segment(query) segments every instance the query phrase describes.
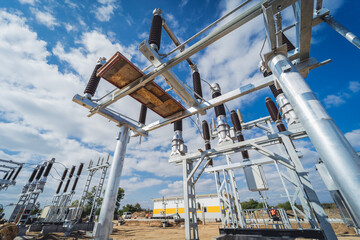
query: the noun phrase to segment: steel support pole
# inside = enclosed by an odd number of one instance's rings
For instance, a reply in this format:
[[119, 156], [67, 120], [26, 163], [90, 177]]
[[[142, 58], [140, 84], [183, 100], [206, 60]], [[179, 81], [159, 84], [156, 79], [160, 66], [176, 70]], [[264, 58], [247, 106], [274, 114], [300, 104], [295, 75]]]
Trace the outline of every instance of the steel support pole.
[[278, 80], [281, 87], [306, 131], [310, 139], [334, 180], [339, 187], [356, 220], [360, 223], [360, 160], [353, 148], [319, 101], [295, 67], [287, 57], [281, 54], [270, 57], [268, 64], [271, 70]]
[[337, 32], [344, 37], [351, 43], [359, 49], [360, 49], [360, 38], [355, 35], [355, 34], [351, 32], [346, 28], [339, 23], [330, 15], [327, 15], [323, 17], [323, 20], [327, 23]]
[[120, 128], [119, 135], [117, 139], [117, 144], [115, 149], [113, 161], [111, 167], [109, 178], [106, 189], [105, 194], [100, 213], [99, 217], [99, 221], [94, 225], [93, 235], [95, 240], [105, 240], [109, 239], [109, 235], [111, 234], [114, 214], [115, 205], [122, 171], [127, 144], [129, 140], [129, 127], [126, 125], [122, 125]]

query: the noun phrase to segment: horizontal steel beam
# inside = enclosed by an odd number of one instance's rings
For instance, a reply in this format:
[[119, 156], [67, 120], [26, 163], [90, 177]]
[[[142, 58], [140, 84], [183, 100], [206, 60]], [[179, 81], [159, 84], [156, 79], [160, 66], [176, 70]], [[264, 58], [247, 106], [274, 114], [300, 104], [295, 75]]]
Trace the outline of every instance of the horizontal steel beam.
[[110, 120], [115, 122], [119, 124], [120, 125], [125, 125], [129, 126], [130, 129], [135, 132], [139, 135], [146, 137], [148, 136], [147, 132], [138, 126], [134, 124], [122, 117], [107, 109], [99, 108], [99, 105], [84, 97], [77, 94], [73, 97], [73, 101], [91, 110], [95, 110], [99, 114]]
[[[259, 79], [251, 83], [241, 86], [234, 90], [212, 99], [201, 103], [198, 107], [190, 107], [184, 111], [180, 112], [161, 120], [152, 123], [147, 125], [142, 128], [145, 131], [149, 132], [161, 127], [169, 124], [179, 119], [182, 119], [204, 111], [212, 108], [219, 105], [240, 97], [250, 93], [261, 89], [273, 84], [275, 78], [271, 75], [267, 77]], [[136, 136], [139, 134], [135, 134], [132, 136]]]
[[169, 162], [173, 162], [178, 163], [184, 160], [191, 160], [196, 161], [205, 155], [209, 158], [213, 158], [224, 155], [229, 154], [240, 152], [246, 150], [250, 150], [254, 148], [252, 144], [256, 144], [260, 146], [266, 146], [278, 143], [280, 143], [281, 139], [281, 135], [289, 136], [297, 139], [307, 137], [307, 135], [303, 127], [298, 127], [298, 128], [286, 131], [281, 133], [277, 133], [271, 134], [264, 136], [231, 144], [221, 145], [214, 148], [206, 151], [190, 153], [186, 155], [182, 156], [177, 155], [170, 157]]

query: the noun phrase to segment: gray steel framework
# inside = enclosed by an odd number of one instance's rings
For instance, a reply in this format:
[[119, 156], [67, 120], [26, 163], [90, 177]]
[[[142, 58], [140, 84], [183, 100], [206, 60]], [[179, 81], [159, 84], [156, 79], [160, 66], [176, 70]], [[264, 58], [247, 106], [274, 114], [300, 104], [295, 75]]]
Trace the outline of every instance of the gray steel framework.
[[[162, 62], [156, 65], [156, 69], [146, 74], [122, 89], [115, 92], [107, 100], [97, 103], [78, 95], [74, 96], [74, 101], [90, 109], [91, 115], [98, 113], [113, 121], [117, 122], [123, 131], [127, 134], [129, 128], [134, 131], [133, 136], [141, 135], [146, 136], [148, 132], [183, 118], [196, 114], [265, 87], [275, 82], [283, 88], [284, 92], [314, 144], [329, 169], [330, 174], [335, 174], [334, 179], [338, 184], [352, 209], [359, 219], [359, 204], [354, 201], [358, 196], [350, 196], [350, 192], [354, 192], [355, 188], [359, 189], [359, 176], [355, 176], [359, 169], [358, 158], [349, 144], [333, 122], [327, 120], [328, 116], [319, 102], [313, 98], [302, 77], [306, 77], [311, 69], [318, 67], [329, 62], [329, 60], [320, 63], [310, 56], [311, 37], [312, 27], [324, 21], [324, 17], [329, 14], [329, 10], [322, 8], [322, 0], [309, 0], [305, 1], [289, 0], [263, 0], [249, 8], [224, 25], [220, 26], [187, 49], [183, 49], [184, 45], [177, 43], [175, 37], [171, 36], [177, 46], [177, 50], [181, 49], [179, 54], [167, 61]], [[265, 66], [275, 74], [258, 80], [225, 94], [220, 97], [200, 103], [195, 107], [191, 106], [197, 104], [189, 103], [190, 107], [184, 111], [169, 117], [144, 126], [132, 123], [126, 120], [120, 115], [110, 111], [107, 107], [121, 98], [130, 94], [142, 87], [160, 75], [166, 76], [170, 69], [234, 30], [245, 24], [263, 13], [270, 46], [272, 53], [265, 57]], [[293, 167], [286, 158], [277, 154], [268, 153], [269, 157], [281, 164], [296, 171], [299, 175], [298, 179], [303, 187], [298, 191], [299, 196], [308, 194], [317, 219], [324, 217], [318, 205], [316, 196], [301, 168]], [[279, 136], [273, 138], [273, 142], [268, 142], [268, 136], [261, 138], [252, 139], [251, 145], [247, 145], [250, 140], [232, 144], [233, 149], [227, 149], [223, 146], [219, 146], [206, 152], [207, 156], [213, 156], [230, 154], [236, 149], [256, 149], [264, 152], [261, 147], [288, 140]], [[280, 46], [281, 33], [295, 26], [296, 34], [295, 50], [286, 58], [286, 46]], [[101, 224], [105, 224], [104, 229], [96, 228], [102, 237], [107, 238], [110, 231], [111, 222], [104, 218], [111, 218], [113, 203], [110, 198], [106, 198], [104, 205], [109, 207], [101, 210], [108, 213], [101, 214]], [[310, 96], [311, 104], [305, 105], [300, 104], [297, 92], [292, 90], [288, 80], [292, 78], [301, 87], [305, 87], [305, 98]], [[281, 18], [281, 11], [288, 7], [293, 7], [295, 18], [295, 24], [282, 29]], [[175, 77], [171, 76], [172, 86], [176, 92], [182, 93], [187, 90]], [[340, 149], [327, 144], [320, 145], [315, 142], [320, 141], [330, 142], [329, 135], [336, 139]], [[330, 129], [331, 134], [314, 130], [307, 122], [308, 118], [312, 118], [318, 129]], [[341, 161], [334, 165], [334, 155], [340, 160], [343, 153], [349, 167], [342, 168]], [[117, 151], [121, 157], [126, 151], [126, 143], [118, 143]], [[291, 139], [301, 137], [301, 132], [294, 132], [292, 128], [285, 134], [279, 134], [287, 136], [291, 133]], [[111, 191], [110, 195], [115, 193], [118, 179], [113, 176], [111, 183]], [[339, 179], [334, 171], [338, 165], [343, 173], [343, 179]], [[193, 158], [195, 154], [186, 154], [187, 161]], [[298, 159], [291, 159], [293, 164], [297, 164]], [[233, 167], [239, 163], [231, 163], [227, 165]], [[306, 209], [304, 215], [312, 216]], [[112, 168], [122, 168], [122, 159], [120, 165]], [[354, 188], [348, 186], [356, 182]], [[291, 61], [295, 62], [296, 66], [292, 65]], [[303, 116], [307, 112], [309, 116]], [[257, 164], [256, 160], [251, 164]], [[166, 31], [171, 35], [171, 31]], [[294, 153], [289, 153], [290, 157]], [[316, 5], [315, 13], [313, 10]], [[273, 136], [278, 134], [269, 134]]]

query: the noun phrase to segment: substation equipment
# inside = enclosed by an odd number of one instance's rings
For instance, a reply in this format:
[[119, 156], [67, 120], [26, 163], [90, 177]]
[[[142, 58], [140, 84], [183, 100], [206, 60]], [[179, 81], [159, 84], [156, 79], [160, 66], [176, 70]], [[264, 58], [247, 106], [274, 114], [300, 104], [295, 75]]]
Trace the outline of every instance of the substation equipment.
[[12, 160], [8, 160], [0, 159], [0, 172], [2, 172], [4, 174], [2, 178], [0, 180], [0, 191], [2, 190], [6, 190], [9, 186], [17, 184], [16, 183], [16, 179], [22, 169], [24, 163], [17, 162]]
[[26, 225], [29, 220], [36, 203], [39, 196], [43, 191], [49, 174], [55, 161], [55, 158], [53, 158], [49, 161], [45, 161], [41, 164], [37, 165], [33, 171], [28, 181], [24, 186], [20, 195], [17, 203], [8, 221], [9, 222], [13, 222], [19, 225]]
[[[92, 229], [94, 225], [94, 219], [95, 213], [98, 207], [97, 204], [102, 192], [107, 171], [109, 165], [109, 155], [105, 162], [103, 158], [99, 158], [96, 164], [91, 159], [87, 168], [88, 173], [81, 197], [77, 206], [71, 206], [73, 196], [75, 195], [75, 191], [84, 166], [81, 162], [76, 171], [76, 166], [72, 166], [70, 172], [68, 168], [65, 168], [54, 196], [44, 219], [40, 219], [40, 221], [34, 223], [29, 227], [30, 231], [41, 231], [42, 233], [59, 232], [65, 232], [65, 235], [69, 236], [72, 231], [79, 230], [83, 230], [87, 231]], [[94, 201], [92, 205], [89, 221], [83, 223], [81, 218], [85, 204], [86, 197], [91, 191], [90, 187], [93, 179], [97, 172], [100, 172], [98, 182], [95, 186], [96, 190], [95, 191]], [[69, 187], [74, 176], [75, 175], [71, 189]], [[65, 184], [63, 188], [63, 183]]]
[[[116, 123], [120, 128], [107, 187], [98, 222], [94, 226], [93, 235], [94, 239], [108, 239], [111, 232], [115, 201], [122, 171], [127, 144], [130, 136], [142, 136], [147, 137], [149, 132], [174, 122], [174, 136], [172, 142], [172, 151], [169, 162], [182, 164], [183, 168], [185, 219], [185, 239], [199, 239], [197, 223], [195, 184], [203, 172], [213, 173], [219, 198], [222, 206], [222, 224], [221, 233], [230, 235], [243, 234], [260, 234], [264, 236], [282, 236], [327, 239], [337, 239], [306, 172], [300, 161], [301, 156], [293, 144], [294, 140], [309, 137], [348, 208], [358, 228], [360, 221], [360, 166], [359, 157], [304, 80], [311, 70], [330, 62], [330, 60], [319, 62], [310, 55], [311, 38], [312, 28], [322, 22], [326, 22], [360, 49], [359, 39], [333, 19], [328, 9], [322, 7], [322, 0], [265, 0], [258, 2], [248, 0], [183, 43], [179, 41], [167, 24], [160, 9], [155, 9], [148, 41], [143, 41], [139, 46], [139, 50], [151, 63], [152, 70], [145, 69], [141, 71], [119, 52], [107, 61], [104, 57], [99, 59], [87, 85], [83, 95], [75, 95], [73, 101], [90, 110], [90, 115], [99, 114]], [[261, 55], [260, 69], [264, 77], [242, 85], [227, 93], [221, 93], [221, 86], [215, 82], [211, 87], [212, 99], [207, 100], [203, 98], [199, 71], [191, 56], [250, 21], [259, 16], [263, 16], [270, 52]], [[274, 166], [278, 172], [288, 199], [292, 207], [298, 228], [293, 229], [287, 219], [286, 214], [279, 209], [280, 224], [263, 224], [267, 229], [260, 229], [259, 224], [254, 224], [253, 212], [242, 211], [234, 171], [243, 167], [249, 190], [262, 192], [268, 189], [263, 167], [265, 164]], [[225, 103], [270, 86], [280, 110], [270, 98], [265, 99], [270, 116], [248, 122], [244, 122], [236, 111], [232, 111], [226, 116]], [[210, 130], [207, 122], [203, 120], [203, 133], [205, 141], [205, 150], [189, 154], [182, 135], [182, 119], [199, 114], [205, 118], [206, 111], [215, 108], [216, 122], [212, 121]], [[110, 105], [128, 95], [142, 103], [139, 121], [133, 120], [110, 108]], [[171, 68], [184, 61], [189, 64], [193, 78], [193, 89], [177, 77]], [[99, 99], [93, 99], [101, 77], [118, 88]], [[159, 53], [162, 27], [177, 47], [166, 54]], [[157, 85], [153, 80], [160, 75], [164, 78], [170, 89], [181, 100], [182, 104]], [[234, 18], [218, 27], [187, 48], [186, 45], [221, 21], [238, 11]], [[294, 14], [294, 24], [285, 27], [281, 17], [282, 11], [290, 7]], [[242, 130], [262, 129], [262, 136], [245, 140]], [[162, 117], [153, 123], [145, 124], [147, 107]], [[296, 40], [292, 44], [285, 35], [286, 31], [295, 28]], [[267, 158], [251, 159], [249, 152], [258, 152]], [[299, 221], [300, 216], [310, 224], [310, 229], [305, 229]], [[233, 161], [231, 156], [236, 153], [241, 153], [243, 161]], [[212, 148], [210, 143], [211, 138], [218, 138], [218, 144]], [[275, 152], [266, 147], [276, 144], [280, 152]], [[289, 192], [288, 182], [293, 186], [293, 197]], [[214, 164], [219, 162], [218, 157], [225, 158], [223, 164]], [[298, 200], [302, 206], [302, 211], [294, 204]], [[233, 128], [229, 125], [228, 120], [229, 114]], [[168, 56], [178, 50], [177, 56]], [[268, 209], [260, 214], [268, 214]]]

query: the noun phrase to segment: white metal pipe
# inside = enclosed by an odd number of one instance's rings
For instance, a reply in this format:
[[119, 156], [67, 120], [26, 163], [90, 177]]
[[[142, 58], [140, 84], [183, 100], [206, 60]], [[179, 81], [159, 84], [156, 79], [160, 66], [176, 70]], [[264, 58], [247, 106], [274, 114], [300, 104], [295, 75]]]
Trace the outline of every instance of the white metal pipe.
[[111, 234], [114, 214], [115, 205], [118, 191], [122, 169], [123, 167], [127, 144], [129, 140], [129, 127], [126, 125], [122, 125], [120, 128], [119, 135], [117, 140], [117, 144], [115, 149], [113, 161], [111, 166], [109, 178], [106, 189], [105, 194], [100, 213], [98, 222], [94, 227], [93, 235], [95, 240], [105, 240], [109, 239], [109, 235]]
[[337, 32], [344, 37], [355, 46], [360, 49], [360, 38], [355, 35], [354, 33], [350, 32], [350, 31], [335, 20], [334, 19], [331, 15], [327, 15], [323, 18], [326, 23], [327, 23]]
[[309, 87], [301, 75], [287, 57], [281, 54], [278, 54], [271, 58], [268, 63], [271, 70], [278, 80], [281, 87], [305, 129], [309, 137], [324, 163], [334, 180], [338, 185], [346, 201], [350, 207], [357, 221], [360, 222], [360, 160], [353, 148], [338, 127]]

